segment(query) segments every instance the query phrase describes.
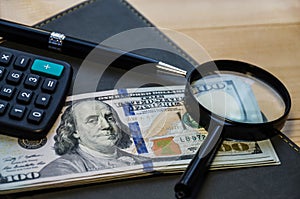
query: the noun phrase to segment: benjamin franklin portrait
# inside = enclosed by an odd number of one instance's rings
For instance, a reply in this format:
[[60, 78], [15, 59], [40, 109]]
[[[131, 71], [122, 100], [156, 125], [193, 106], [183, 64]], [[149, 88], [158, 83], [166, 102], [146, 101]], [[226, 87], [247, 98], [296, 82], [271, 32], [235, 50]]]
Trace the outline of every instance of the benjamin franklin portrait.
[[40, 171], [41, 177], [65, 175], [68, 174], [77, 173], [128, 166], [133, 165], [140, 164], [146, 159], [141, 157], [130, 154], [122, 150], [129, 147], [132, 143], [130, 136], [130, 132], [127, 126], [121, 122], [115, 110], [107, 104], [97, 100], [91, 99], [76, 102], [69, 106], [62, 114], [60, 124], [56, 131], [54, 149], [56, 154], [60, 156], [59, 158], [51, 162]]

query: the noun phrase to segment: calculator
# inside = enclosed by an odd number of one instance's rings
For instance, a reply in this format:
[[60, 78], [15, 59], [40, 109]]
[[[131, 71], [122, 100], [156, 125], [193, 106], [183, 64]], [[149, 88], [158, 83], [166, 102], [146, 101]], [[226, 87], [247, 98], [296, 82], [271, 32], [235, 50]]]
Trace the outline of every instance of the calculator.
[[20, 51], [13, 49], [0, 46], [0, 133], [6, 135], [27, 139], [40, 139], [46, 136], [59, 115], [61, 109], [65, 102], [66, 97], [72, 77], [72, 68], [68, 63], [54, 59]]

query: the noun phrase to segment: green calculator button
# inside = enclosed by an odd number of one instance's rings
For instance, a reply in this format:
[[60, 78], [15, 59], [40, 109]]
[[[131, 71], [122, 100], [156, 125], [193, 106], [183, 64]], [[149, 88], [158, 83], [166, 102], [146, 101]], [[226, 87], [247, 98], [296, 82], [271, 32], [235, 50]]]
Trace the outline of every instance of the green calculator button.
[[56, 77], [60, 77], [63, 71], [64, 67], [63, 65], [58, 64], [51, 62], [46, 61], [38, 59], [35, 59], [35, 60], [31, 67], [31, 70], [36, 72], [51, 75]]

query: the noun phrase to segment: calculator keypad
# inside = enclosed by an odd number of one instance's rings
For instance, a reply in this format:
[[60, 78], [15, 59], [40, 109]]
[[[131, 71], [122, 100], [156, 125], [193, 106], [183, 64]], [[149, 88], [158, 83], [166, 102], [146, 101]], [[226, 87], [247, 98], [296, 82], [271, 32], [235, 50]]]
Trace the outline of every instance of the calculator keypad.
[[53, 59], [2, 47], [0, 47], [0, 133], [17, 137], [33, 139], [36, 139], [44, 137], [50, 129], [57, 118], [65, 100], [66, 94], [69, 88], [72, 72], [71, 66], [65, 62], [60, 61]]

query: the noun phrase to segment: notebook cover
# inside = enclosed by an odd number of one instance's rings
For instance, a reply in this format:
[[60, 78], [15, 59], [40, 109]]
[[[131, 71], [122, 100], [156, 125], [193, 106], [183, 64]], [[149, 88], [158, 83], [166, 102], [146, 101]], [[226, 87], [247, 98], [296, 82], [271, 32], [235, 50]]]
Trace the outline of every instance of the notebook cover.
[[[245, 199], [262, 198], [300, 198], [300, 174], [299, 170], [300, 160], [299, 147], [282, 134], [272, 138], [272, 142], [281, 161], [281, 165], [274, 166], [221, 170], [213, 171], [209, 172], [207, 178], [201, 188], [192, 198], [202, 198], [209, 199], [222, 198], [226, 199], [241, 198]], [[71, 36], [100, 43], [114, 35], [130, 30], [138, 28], [148, 28], [155, 27], [127, 2], [120, 0], [91, 0], [78, 5], [38, 24], [35, 26], [44, 29], [61, 32]], [[151, 176], [140, 178], [77, 186], [28, 192], [3, 196], [7, 198], [34, 199], [44, 198], [53, 199], [57, 198], [64, 199], [70, 198], [74, 199], [89, 198], [165, 198], [175, 198], [173, 189], [175, 184], [180, 179], [180, 174], [159, 174]], [[158, 31], [153, 31], [155, 32], [151, 37], [141, 41], [139, 45], [146, 47], [135, 52], [144, 55], [178, 66], [183, 66], [184, 69], [189, 70], [194, 61], [190, 58], [175, 44]], [[17, 48], [68, 61], [74, 68], [75, 77], [77, 71], [83, 60], [75, 57], [67, 56], [6, 41], [3, 45]], [[99, 82], [97, 90], [101, 90], [112, 89], [124, 72], [116, 69], [107, 69], [104, 75]], [[153, 42], [158, 45], [162, 45], [163, 50], [153, 49]], [[128, 84], [134, 84], [138, 77]]]

